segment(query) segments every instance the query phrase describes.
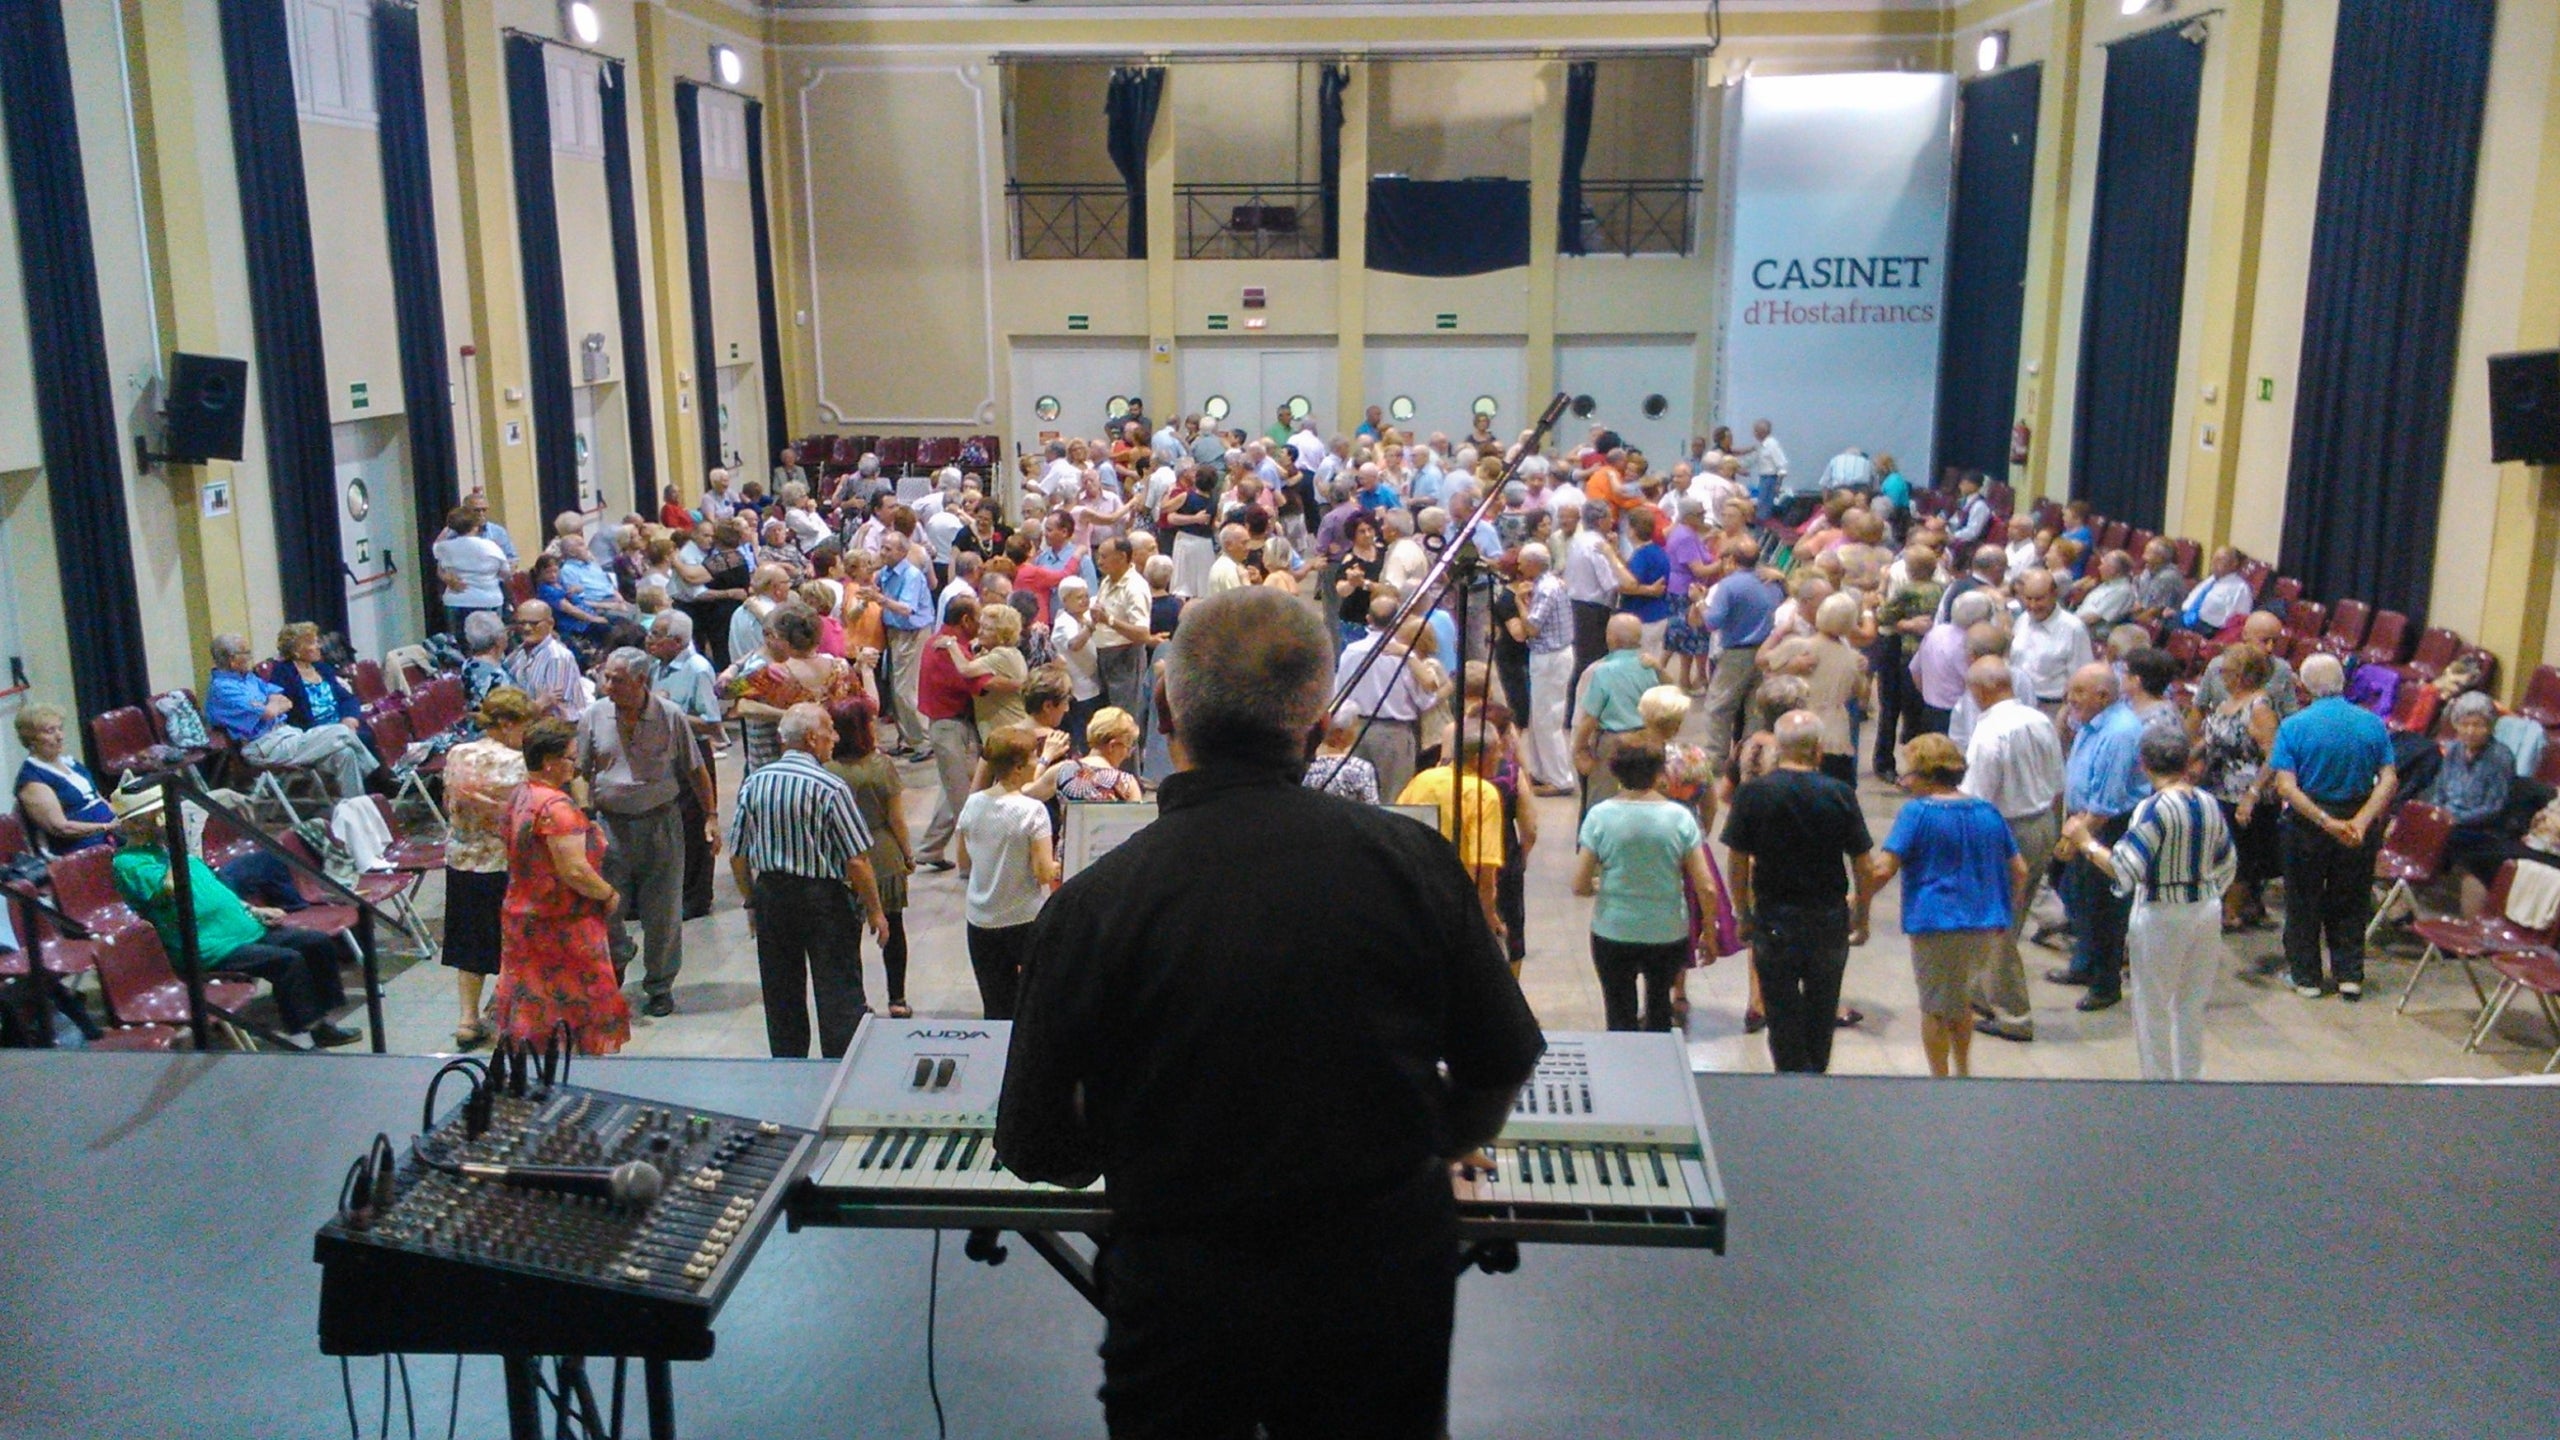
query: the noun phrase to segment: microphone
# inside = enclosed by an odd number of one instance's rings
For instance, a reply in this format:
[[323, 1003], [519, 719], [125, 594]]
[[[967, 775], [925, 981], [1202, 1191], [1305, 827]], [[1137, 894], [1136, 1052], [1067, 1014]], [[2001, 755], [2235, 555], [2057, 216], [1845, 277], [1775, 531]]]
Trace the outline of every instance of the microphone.
[[455, 1168], [467, 1178], [490, 1181], [523, 1189], [606, 1199], [626, 1207], [643, 1208], [654, 1202], [664, 1190], [664, 1174], [651, 1163], [634, 1160], [608, 1169], [600, 1167], [533, 1166], [464, 1162]]

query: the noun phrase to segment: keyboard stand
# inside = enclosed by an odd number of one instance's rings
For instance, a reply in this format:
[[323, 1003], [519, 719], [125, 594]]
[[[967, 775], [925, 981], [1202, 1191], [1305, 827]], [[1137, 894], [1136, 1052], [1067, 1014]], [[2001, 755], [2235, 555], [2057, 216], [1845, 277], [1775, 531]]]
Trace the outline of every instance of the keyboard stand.
[[[1075, 1291], [1099, 1311], [1103, 1306], [1093, 1260], [1074, 1247], [1059, 1231], [1024, 1230], [1012, 1232], [1053, 1268]], [[1003, 1264], [1010, 1253], [999, 1238], [1002, 1232], [994, 1229], [968, 1230], [963, 1252], [969, 1259], [992, 1267]]]
[[[545, 1435], [577, 1434], [589, 1440], [617, 1440], [622, 1435], [625, 1357], [615, 1357], [609, 1421], [598, 1405], [586, 1372], [586, 1356], [554, 1356], [556, 1389], [543, 1384], [540, 1373], [542, 1357], [522, 1354], [499, 1355], [507, 1411], [509, 1440], [544, 1440]], [[665, 1359], [647, 1358], [642, 1360], [647, 1440], [676, 1440], [671, 1364]], [[549, 1397], [555, 1405], [557, 1426], [545, 1423], [542, 1401]]]

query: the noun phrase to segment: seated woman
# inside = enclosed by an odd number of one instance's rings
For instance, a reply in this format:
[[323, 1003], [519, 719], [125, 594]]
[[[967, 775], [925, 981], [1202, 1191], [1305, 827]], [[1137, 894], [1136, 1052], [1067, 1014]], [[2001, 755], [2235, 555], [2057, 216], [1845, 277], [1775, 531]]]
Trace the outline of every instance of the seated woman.
[[581, 605], [566, 587], [561, 575], [562, 561], [556, 554], [536, 556], [530, 571], [533, 598], [550, 606], [561, 639], [577, 653], [582, 664], [592, 662], [596, 645], [608, 622], [605, 615]]
[[40, 855], [56, 856], [107, 843], [117, 828], [116, 816], [83, 763], [65, 753], [65, 714], [60, 707], [40, 702], [25, 706], [15, 718], [16, 733], [27, 754], [16, 776], [16, 796], [29, 838]]
[[2501, 824], [2517, 769], [2511, 751], [2492, 737], [2497, 708], [2488, 695], [2472, 690], [2453, 702], [2450, 713], [2453, 738], [2440, 743], [2441, 763], [2420, 798], [2449, 812], [2454, 824], [2447, 853], [2447, 860], [2486, 885], [2502, 862], [2515, 854], [2515, 840]]
[[292, 703], [285, 722], [307, 731], [331, 724], [345, 724], [363, 736], [371, 748], [370, 728], [362, 719], [360, 702], [351, 685], [324, 658], [320, 628], [313, 622], [288, 624], [278, 632], [277, 657], [267, 666], [270, 682], [280, 687]]

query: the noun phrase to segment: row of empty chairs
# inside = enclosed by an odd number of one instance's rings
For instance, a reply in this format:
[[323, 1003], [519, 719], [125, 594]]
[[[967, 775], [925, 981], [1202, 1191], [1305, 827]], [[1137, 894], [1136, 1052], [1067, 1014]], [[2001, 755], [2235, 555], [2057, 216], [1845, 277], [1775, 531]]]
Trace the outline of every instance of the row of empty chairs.
[[874, 435], [812, 435], [795, 444], [804, 466], [836, 473], [855, 468], [864, 454], [877, 455], [885, 475], [926, 474], [967, 461], [981, 467], [991, 465], [1000, 453], [997, 435], [946, 436]]

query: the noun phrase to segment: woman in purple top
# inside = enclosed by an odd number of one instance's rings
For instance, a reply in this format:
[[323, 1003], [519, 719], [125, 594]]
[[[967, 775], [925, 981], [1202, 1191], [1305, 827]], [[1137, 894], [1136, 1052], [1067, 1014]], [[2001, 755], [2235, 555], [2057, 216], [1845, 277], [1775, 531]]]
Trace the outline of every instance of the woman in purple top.
[[1708, 517], [1701, 501], [1683, 496], [1674, 501], [1676, 519], [1662, 545], [1670, 564], [1667, 596], [1675, 605], [1664, 644], [1674, 661], [1670, 681], [1692, 695], [1704, 693], [1713, 641], [1713, 633], [1693, 619], [1691, 605], [1715, 578], [1713, 546], [1707, 532]]

